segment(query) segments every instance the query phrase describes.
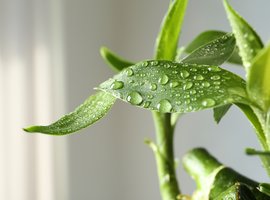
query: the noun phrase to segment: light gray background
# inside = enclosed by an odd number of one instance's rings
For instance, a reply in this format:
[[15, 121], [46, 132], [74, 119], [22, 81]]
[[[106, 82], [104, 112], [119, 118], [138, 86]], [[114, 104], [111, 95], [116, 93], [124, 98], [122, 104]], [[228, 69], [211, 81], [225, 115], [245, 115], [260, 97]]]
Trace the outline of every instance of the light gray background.
[[[70, 199], [89, 200], [103, 200], [107, 199], [116, 200], [160, 199], [156, 174], [155, 162], [152, 152], [143, 142], [145, 137], [154, 138], [154, 130], [150, 112], [133, 107], [125, 103], [118, 101], [108, 115], [93, 127], [86, 129], [79, 134], [68, 135], [70, 162]], [[154, 44], [160, 23], [167, 8], [169, 0], [139, 0], [135, 1], [127, 0], [67, 0], [64, 11], [66, 47], [67, 81], [68, 108], [70, 112], [93, 92], [92, 88], [113, 75], [99, 55], [99, 46], [107, 46], [124, 57], [134, 61], [138, 61], [151, 58]], [[175, 135], [175, 154], [179, 158], [191, 148], [199, 146], [205, 147], [227, 165], [231, 166], [255, 179], [262, 181], [267, 181], [267, 177], [258, 158], [244, 156], [244, 147], [258, 147], [255, 135], [249, 123], [238, 109], [233, 108], [218, 126], [213, 122], [211, 111], [207, 111], [185, 115], [178, 124]], [[190, 0], [184, 23], [181, 40], [181, 45], [186, 44], [200, 32], [209, 29], [230, 30], [223, 7], [222, 1], [212, 0], [197, 1]], [[266, 25], [270, 16], [269, 10], [270, 4], [269, 0], [254, 1], [250, 0], [232, 1], [233, 6], [251, 23], [266, 42], [270, 37], [270, 26]], [[184, 193], [191, 193], [194, 187], [194, 183], [184, 172], [180, 163], [178, 170], [181, 188]], [[237, 73], [242, 69], [236, 68]]]

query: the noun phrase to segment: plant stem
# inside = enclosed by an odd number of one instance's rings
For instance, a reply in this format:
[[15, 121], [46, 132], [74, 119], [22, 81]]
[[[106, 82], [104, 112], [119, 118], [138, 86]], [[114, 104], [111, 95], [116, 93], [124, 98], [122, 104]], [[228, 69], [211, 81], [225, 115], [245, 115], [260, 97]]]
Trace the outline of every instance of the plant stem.
[[180, 188], [179, 190], [175, 169], [173, 142], [174, 129], [171, 123], [171, 114], [164, 114], [156, 112], [153, 112], [153, 117], [155, 125], [156, 131], [156, 139], [157, 141], [155, 155], [156, 159], [158, 176], [159, 178], [160, 192], [163, 200], [176, 200], [178, 195], [180, 194]]

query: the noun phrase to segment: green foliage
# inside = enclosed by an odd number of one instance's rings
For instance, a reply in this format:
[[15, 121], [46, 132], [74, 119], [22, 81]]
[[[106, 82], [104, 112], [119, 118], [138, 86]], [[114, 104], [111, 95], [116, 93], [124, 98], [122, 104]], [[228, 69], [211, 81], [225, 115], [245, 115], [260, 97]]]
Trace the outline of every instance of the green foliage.
[[182, 63], [177, 63], [169, 61], [159, 61], [153, 60], [139, 63], [128, 68], [99, 86], [99, 89], [110, 93], [115, 97], [130, 103], [133, 105], [165, 113], [172, 113], [177, 112], [184, 113], [191, 112], [224, 105], [231, 103], [239, 102], [246, 103], [245, 82], [238, 76], [216, 66], [202, 65]]
[[226, 105], [214, 108], [214, 120], [218, 123], [220, 122], [223, 117], [224, 117], [232, 105], [230, 104], [228, 104]]
[[115, 103], [115, 98], [109, 94], [103, 92], [99, 92], [94, 95], [90, 96], [87, 100], [74, 111], [69, 114], [62, 117], [62, 118], [48, 126], [34, 126], [24, 129], [25, 131], [30, 132], [37, 132], [54, 135], [65, 135], [70, 133], [75, 132], [90, 125], [94, 123], [107, 114], [111, 107]]
[[166, 60], [175, 60], [177, 52], [177, 47], [183, 21], [188, 1], [189, 0], [174, 0], [170, 5], [168, 12], [165, 16], [163, 20], [159, 34], [156, 41], [155, 54], [155, 59]]
[[243, 61], [243, 64], [246, 70], [247, 74], [249, 73], [249, 69], [252, 62], [252, 61], [259, 51], [263, 48], [263, 44], [259, 36], [258, 35], [250, 25], [237, 13], [229, 4], [227, 0], [224, 0], [224, 5], [234, 34], [236, 38], [237, 45], [239, 49], [239, 53]]

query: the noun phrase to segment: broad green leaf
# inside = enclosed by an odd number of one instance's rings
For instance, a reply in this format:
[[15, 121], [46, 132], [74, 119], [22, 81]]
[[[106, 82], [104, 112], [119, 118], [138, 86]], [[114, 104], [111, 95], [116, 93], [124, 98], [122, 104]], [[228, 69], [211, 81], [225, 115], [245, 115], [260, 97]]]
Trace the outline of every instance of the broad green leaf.
[[255, 57], [259, 50], [263, 48], [263, 44], [260, 38], [250, 25], [230, 6], [227, 0], [224, 0], [224, 4], [227, 14], [229, 20], [234, 34], [236, 38], [237, 45], [239, 49], [239, 53], [243, 61], [243, 64], [246, 70], [247, 74], [249, 74], [249, 69], [252, 61], [254, 57]]
[[214, 118], [217, 123], [219, 123], [221, 120], [225, 115], [230, 108], [231, 106], [231, 104], [228, 104], [226, 105], [214, 108]]
[[48, 126], [34, 126], [23, 129], [28, 132], [37, 132], [54, 135], [64, 135], [75, 132], [88, 126], [94, 123], [100, 119], [107, 114], [107, 113], [111, 108], [115, 101], [115, 97], [107, 93], [99, 92], [94, 95], [90, 96], [87, 100], [74, 111], [69, 114], [62, 117], [62, 118]]
[[270, 45], [269, 45], [259, 53], [254, 60], [250, 68], [250, 73], [248, 74], [247, 81], [247, 91], [251, 99], [255, 102], [266, 112], [269, 110], [270, 106]]
[[228, 34], [222, 36], [202, 46], [195, 50], [189, 55], [182, 60], [182, 62], [187, 63], [194, 64], [215, 65], [220, 65], [224, 63], [232, 54], [235, 48], [235, 39], [232, 33], [228, 33]]
[[155, 110], [164, 113], [172, 113], [176, 112], [183, 113], [191, 112], [224, 105], [235, 102], [241, 102], [246, 103], [245, 82], [238, 76], [230, 72], [215, 66], [202, 65], [181, 63], [177, 63], [169, 61], [159, 61], [153, 60], [139, 63], [128, 68], [99, 86], [99, 89], [112, 94], [114, 96], [134, 105], [152, 110]]
[[118, 72], [119, 71], [123, 70], [123, 69], [128, 67], [134, 64], [134, 63], [127, 61], [121, 58], [115, 54], [107, 48], [106, 47], [102, 47], [100, 50], [100, 53], [103, 58], [107, 63], [113, 70]]
[[161, 60], [165, 59], [168, 60], [175, 60], [176, 56], [177, 49], [179, 36], [181, 31], [182, 24], [185, 13], [186, 8], [187, 6], [188, 0], [176, 0], [169, 4], [171, 5], [170, 6], [168, 12], [165, 16], [162, 23], [159, 34], [156, 41], [155, 48], [155, 58]]
[[245, 184], [241, 183], [236, 183], [236, 184], [232, 186], [223, 192], [214, 199], [217, 200], [257, 200], [251, 191]]
[[[186, 54], [187, 53], [190, 53], [202, 46], [227, 34], [226, 32], [214, 30], [211, 30], [203, 32], [196, 37], [185, 49]], [[239, 53], [238, 48], [235, 48], [231, 56], [227, 61], [234, 64], [242, 64], [242, 61], [240, 55], [239, 57]]]

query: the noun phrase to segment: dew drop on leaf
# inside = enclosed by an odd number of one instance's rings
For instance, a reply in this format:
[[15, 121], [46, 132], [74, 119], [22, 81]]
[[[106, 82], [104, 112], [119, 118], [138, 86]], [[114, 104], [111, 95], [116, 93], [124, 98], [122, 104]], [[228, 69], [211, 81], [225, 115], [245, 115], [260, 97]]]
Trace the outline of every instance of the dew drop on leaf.
[[210, 107], [215, 105], [215, 101], [214, 100], [210, 98], [207, 98], [205, 99], [201, 102], [202, 106], [206, 107]]
[[210, 87], [210, 83], [206, 81], [204, 81], [203, 83], [202, 81], [202, 86], [205, 87]]
[[157, 108], [159, 111], [160, 112], [167, 113], [171, 111], [172, 110], [172, 106], [170, 102], [166, 99], [161, 100], [158, 104], [157, 107]]
[[153, 82], [150, 86], [150, 90], [154, 91], [157, 90], [157, 85], [154, 83]]
[[179, 86], [180, 83], [176, 81], [172, 82], [171, 81], [170, 86], [171, 88], [175, 88], [175, 87]]
[[194, 80], [203, 80], [205, 78], [201, 75], [196, 75], [192, 78], [194, 78]]
[[163, 74], [159, 79], [159, 83], [161, 83], [163, 85], [167, 84], [169, 80], [169, 77], [165, 74]]
[[221, 77], [219, 75], [215, 75], [210, 78], [213, 80], [219, 80]]
[[188, 75], [190, 75], [188, 71], [184, 70], [183, 69], [180, 73], [180, 74], [182, 78], [186, 78], [190, 76]]
[[120, 89], [124, 87], [124, 83], [122, 81], [118, 81], [116, 80], [111, 84], [110, 88], [114, 90], [116, 90]]
[[188, 89], [192, 88], [193, 84], [192, 82], [186, 82], [183, 86], [183, 90], [188, 90]]
[[145, 108], [148, 108], [150, 106], [151, 102], [147, 101], [146, 100], [143, 104], [144, 109]]
[[130, 68], [129, 67], [126, 71], [127, 76], [130, 77], [134, 75], [134, 71]]
[[140, 94], [140, 93], [134, 91], [130, 93], [129, 94], [126, 99], [127, 101], [133, 105], [138, 105], [142, 103], [143, 99], [141, 95]]

